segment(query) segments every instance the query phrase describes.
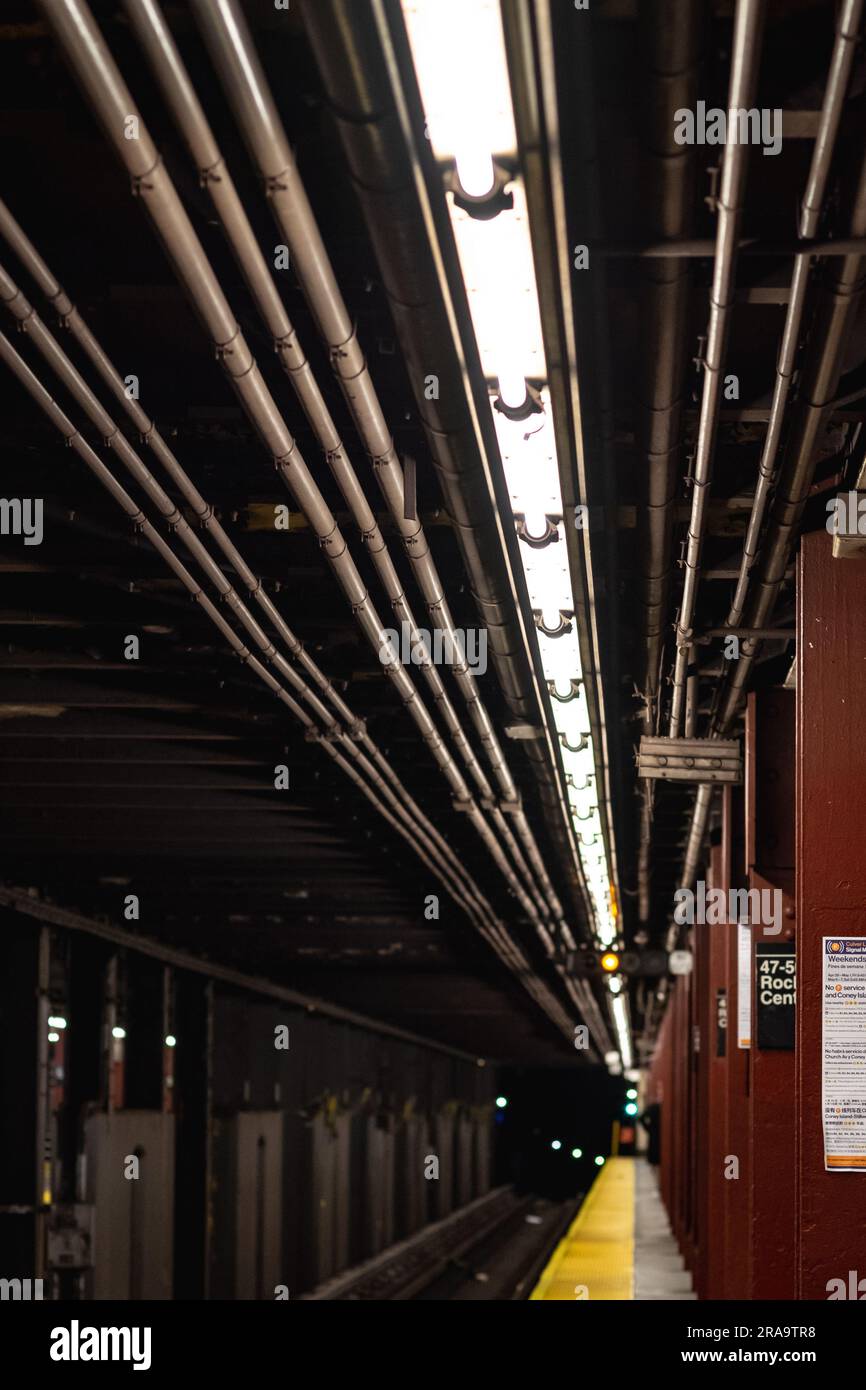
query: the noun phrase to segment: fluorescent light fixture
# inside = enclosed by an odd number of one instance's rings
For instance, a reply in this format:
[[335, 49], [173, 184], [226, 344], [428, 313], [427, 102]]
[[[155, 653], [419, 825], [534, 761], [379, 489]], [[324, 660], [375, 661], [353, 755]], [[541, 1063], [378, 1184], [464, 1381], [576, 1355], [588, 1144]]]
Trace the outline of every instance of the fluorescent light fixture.
[[624, 1068], [630, 1068], [633, 1063], [630, 1032], [628, 1018], [628, 1006], [626, 996], [622, 994], [614, 998], [612, 1005], [613, 1016]]
[[[577, 679], [581, 671], [577, 635], [573, 623], [571, 631], [563, 632], [559, 637], [551, 637], [537, 629], [537, 637], [545, 678], [550, 681]], [[577, 742], [573, 747], [580, 747]]]
[[573, 602], [562, 524], [551, 521], [546, 513], [534, 513], [527, 511], [524, 516], [524, 529], [533, 540], [545, 534], [551, 526], [555, 527], [556, 537], [541, 548], [535, 548], [524, 541], [520, 549], [531, 607], [544, 613], [552, 609], [556, 614], [563, 610], [572, 611]]
[[[445, 194], [482, 369], [488, 384], [489, 400], [514, 521], [521, 536], [519, 548], [530, 605], [550, 630], [566, 629], [551, 637], [536, 626], [535, 633], [543, 676], [556, 697], [550, 702], [566, 781], [565, 791], [593, 916], [596, 942], [604, 947], [617, 943], [617, 913], [598, 802], [595, 750], [585, 692], [565, 527], [574, 524], [564, 513], [540, 313], [525, 186], [517, 166], [518, 150], [499, 0], [401, 0], [432, 151], [442, 166], [455, 162], [462, 191], [478, 198], [498, 187], [494, 162], [510, 176], [504, 188], [514, 204], [482, 220], [459, 206], [443, 166]], [[617, 1067], [632, 1065], [626, 997], [621, 993], [613, 1000], [619, 1048]], [[537, 393], [541, 409], [520, 420], [510, 420], [496, 404], [519, 408], [526, 400], [528, 382]]]
[[[469, 301], [482, 368], [487, 379], [497, 379], [504, 403], [514, 408], [523, 404], [526, 394], [525, 378], [546, 378], [546, 371], [539, 308], [536, 293], [531, 243], [522, 184], [514, 180], [507, 185], [514, 204], [488, 220], [479, 220], [450, 200], [452, 226]], [[510, 422], [522, 425], [526, 433], [526, 422]]]
[[[514, 512], [526, 511], [533, 514], [546, 513], [561, 520], [563, 516], [561, 493], [548, 389], [544, 385], [538, 392], [542, 413], [533, 415], [528, 422], [510, 420], [500, 411], [495, 411], [494, 418], [502, 464]], [[539, 357], [543, 369], [538, 376], [545, 374], [543, 352]], [[568, 574], [567, 559], [563, 554], [562, 563]], [[538, 534], [537, 528], [530, 528], [533, 535]], [[559, 537], [564, 542], [564, 532]]]
[[498, 0], [403, 0], [403, 13], [413, 52], [426, 120], [426, 133], [438, 160], [456, 158], [464, 189], [473, 193], [463, 179], [464, 169], [470, 179], [485, 155], [515, 156], [516, 140], [507, 65]]
[[[585, 694], [582, 685], [567, 702], [556, 702], [553, 709], [554, 721], [563, 749], [563, 755], [569, 759], [578, 758], [584, 749], [588, 748], [591, 730], [588, 708]], [[541, 634], [539, 644], [545, 653], [554, 640], [568, 642], [568, 635], [564, 633], [561, 639], [548, 639]], [[580, 789], [586, 789], [584, 785], [591, 774], [588, 767], [579, 777]], [[594, 773], [594, 763], [590, 754], [590, 761]], [[550, 662], [550, 669], [554, 669], [554, 663]]]

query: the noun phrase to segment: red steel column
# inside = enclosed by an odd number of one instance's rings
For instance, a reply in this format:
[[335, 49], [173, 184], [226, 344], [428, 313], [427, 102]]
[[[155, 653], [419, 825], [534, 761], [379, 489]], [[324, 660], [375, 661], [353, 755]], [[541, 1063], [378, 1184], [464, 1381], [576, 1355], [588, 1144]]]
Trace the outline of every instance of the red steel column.
[[797, 1048], [796, 1055], [798, 1199], [797, 1296], [802, 1299], [826, 1299], [828, 1280], [866, 1277], [866, 1172], [825, 1172], [821, 1113], [822, 1049], [822, 936], [866, 936], [866, 760], [863, 743], [866, 726], [866, 558], [833, 559], [831, 537], [822, 530], [803, 537], [798, 566], [797, 719]]
[[[710, 1008], [712, 1012], [710, 1052], [708, 1124], [709, 1134], [709, 1187], [708, 1220], [709, 1269], [706, 1298], [724, 1298], [727, 1240], [726, 1206], [728, 1182], [724, 1173], [724, 1157], [727, 1153], [727, 1061], [731, 1046], [731, 993], [727, 977], [727, 927], [716, 927], [710, 935]], [[710, 870], [714, 888], [720, 888], [723, 881], [721, 847], [713, 848]]]
[[694, 1134], [694, 1152], [695, 1212], [694, 1233], [696, 1256], [694, 1275], [695, 1288], [699, 1298], [707, 1297], [708, 1265], [713, 1253], [708, 1242], [708, 1214], [710, 1175], [709, 1146], [709, 1072], [712, 1042], [710, 1010], [710, 963], [712, 928], [698, 923], [693, 929], [694, 951], [695, 1039], [697, 1046], [695, 1058], [695, 1094], [696, 1104]]
[[690, 1158], [692, 1142], [690, 1123], [690, 1005], [689, 976], [681, 976], [677, 982], [677, 1024], [674, 1062], [677, 1074], [678, 1102], [677, 1118], [678, 1140], [678, 1183], [679, 1187], [678, 1206], [678, 1234], [681, 1250], [688, 1263], [690, 1255], [689, 1231], [690, 1209]]
[[[706, 957], [706, 984], [700, 966], [698, 971], [703, 997], [701, 1036], [701, 1072], [703, 1101], [698, 1136], [703, 1183], [703, 1198], [701, 1206], [701, 1254], [695, 1288], [699, 1298], [724, 1298], [724, 1290], [724, 1168], [724, 1114], [724, 1087], [729, 1030], [719, 1025], [726, 1023], [727, 999], [726, 951], [727, 935], [725, 927], [697, 926], [695, 930], [696, 946]], [[708, 888], [721, 888], [721, 845], [714, 845], [710, 857]]]
[[750, 1150], [748, 1180], [752, 1299], [795, 1299], [795, 1192], [794, 1051], [758, 1047], [756, 1023], [759, 982], [755, 949], [759, 943], [771, 945], [794, 939], [794, 798], [795, 692], [778, 688], [749, 696], [746, 725], [746, 842], [750, 889], [779, 893], [772, 905], [779, 907], [779, 934], [766, 934], [763, 923], [752, 927], [754, 996], [749, 1107]]
[[[729, 923], [714, 929], [725, 933], [729, 1031], [725, 1073], [725, 1145], [722, 1175], [725, 1191], [725, 1265], [724, 1298], [743, 1299], [749, 1297], [749, 1077], [750, 1049], [739, 1047], [737, 1023], [739, 987], [738, 974], [737, 923]], [[725, 788], [723, 800], [721, 888], [745, 887], [744, 799], [741, 787]]]
[[684, 1083], [686, 1078], [685, 1041], [683, 1021], [686, 998], [684, 977], [678, 977], [675, 983], [673, 1000], [672, 1055], [672, 1118], [673, 1126], [672, 1161], [673, 1207], [671, 1214], [673, 1230], [681, 1249], [684, 1249], [685, 1221], [685, 1176], [686, 1129], [685, 1118], [686, 1108]]
[[670, 1217], [673, 1208], [672, 1185], [672, 1095], [671, 1068], [671, 1036], [672, 1010], [667, 1008], [661, 1022], [651, 1065], [647, 1101], [657, 1101], [660, 1105], [660, 1190], [665, 1207]]
[[[697, 1262], [697, 1221], [696, 1176], [699, 1148], [698, 1127], [699, 1123], [697, 1087], [699, 1006], [697, 977], [694, 971], [683, 979], [687, 989], [686, 1034], [685, 1040], [686, 1088], [685, 1141], [686, 1149], [686, 1159], [685, 1256], [687, 1266], [694, 1276]], [[689, 943], [690, 948], [694, 954], [693, 929]]]

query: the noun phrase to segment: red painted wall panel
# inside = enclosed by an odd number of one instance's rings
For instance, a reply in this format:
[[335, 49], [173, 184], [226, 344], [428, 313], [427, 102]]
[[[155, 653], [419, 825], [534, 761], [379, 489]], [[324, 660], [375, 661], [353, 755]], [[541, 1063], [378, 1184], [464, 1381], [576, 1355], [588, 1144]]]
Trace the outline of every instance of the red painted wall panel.
[[[705, 1051], [707, 1059], [706, 1228], [706, 1248], [705, 1285], [699, 1296], [711, 1299], [723, 1299], [725, 1286], [725, 1192], [727, 1181], [724, 1176], [724, 1162], [726, 1134], [726, 1079], [727, 1057], [731, 1039], [730, 1025], [722, 1031], [722, 1052], [718, 1044], [718, 992], [724, 990], [727, 1004], [726, 939], [724, 929], [707, 928], [710, 948], [709, 973], [706, 1004], [707, 1040]], [[709, 880], [711, 887], [722, 887], [722, 850], [720, 845], [712, 849]]]
[[796, 1093], [797, 1099], [797, 1294], [802, 1299], [826, 1299], [828, 1280], [847, 1277], [851, 1269], [866, 1277], [866, 1172], [825, 1172], [821, 1112], [822, 978], [821, 937], [834, 934], [866, 936], [866, 614], [866, 559], [833, 559], [831, 538], [823, 530], [803, 537], [798, 569], [797, 718], [797, 917], [798, 929]]
[[696, 1257], [694, 1286], [699, 1298], [707, 1297], [710, 1255], [708, 1236], [708, 1214], [710, 1175], [709, 1152], [709, 1075], [712, 1038], [710, 1012], [710, 961], [714, 928], [706, 925], [695, 925], [693, 932], [695, 955], [694, 983], [695, 987], [698, 1050], [695, 1059], [696, 1084], [695, 1088], [696, 1106], [693, 1149], [694, 1156], [695, 1207], [694, 1240]]
[[[737, 1176], [724, 1176], [725, 1234], [724, 1297], [728, 1299], [748, 1299], [750, 1282], [749, 1205], [749, 1083], [750, 1049], [739, 1047], [736, 1023], [738, 991], [737, 964], [737, 925], [731, 924], [716, 929], [725, 934], [725, 965], [730, 1028], [724, 1079], [725, 1141], [724, 1162], [728, 1171], [736, 1172]], [[745, 846], [744, 797], [741, 787], [728, 787], [723, 797], [721, 875], [723, 888], [744, 886]], [[730, 1160], [737, 1160], [736, 1170]]]
[[[753, 1028], [749, 1106], [750, 1155], [749, 1164], [749, 1217], [751, 1249], [751, 1299], [795, 1299], [795, 1138], [794, 1051], [759, 1048]], [[771, 944], [794, 939], [794, 788], [795, 692], [781, 689], [751, 695], [748, 703], [746, 733], [746, 768], [747, 848], [749, 859], [749, 887], [782, 895], [773, 904], [780, 907], [780, 933], [765, 935], [761, 926], [753, 928], [753, 949], [761, 941]], [[753, 979], [757, 980], [757, 965], [753, 954]]]

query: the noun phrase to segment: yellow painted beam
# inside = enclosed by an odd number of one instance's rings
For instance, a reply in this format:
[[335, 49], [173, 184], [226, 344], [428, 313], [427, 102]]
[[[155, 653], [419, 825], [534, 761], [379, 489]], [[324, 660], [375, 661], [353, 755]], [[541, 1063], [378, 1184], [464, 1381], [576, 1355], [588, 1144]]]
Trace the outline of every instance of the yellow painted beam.
[[601, 1169], [581, 1209], [551, 1258], [530, 1298], [538, 1301], [611, 1300], [631, 1300], [634, 1296], [634, 1160], [630, 1158], [611, 1158]]

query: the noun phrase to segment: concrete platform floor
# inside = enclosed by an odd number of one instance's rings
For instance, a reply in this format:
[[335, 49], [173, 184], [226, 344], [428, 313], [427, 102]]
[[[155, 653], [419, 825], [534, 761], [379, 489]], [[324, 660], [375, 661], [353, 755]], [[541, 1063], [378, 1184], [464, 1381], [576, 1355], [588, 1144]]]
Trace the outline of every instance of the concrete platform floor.
[[694, 1300], [691, 1278], [673, 1238], [659, 1192], [655, 1171], [644, 1159], [612, 1158], [601, 1169], [574, 1222], [558, 1245], [530, 1298], [537, 1301], [606, 1300]]
[[669, 1221], [659, 1194], [656, 1172], [645, 1160], [639, 1159], [635, 1161], [635, 1183], [634, 1196], [635, 1212], [633, 1264], [634, 1268], [634, 1300], [683, 1300], [696, 1299], [691, 1278], [671, 1232]]

